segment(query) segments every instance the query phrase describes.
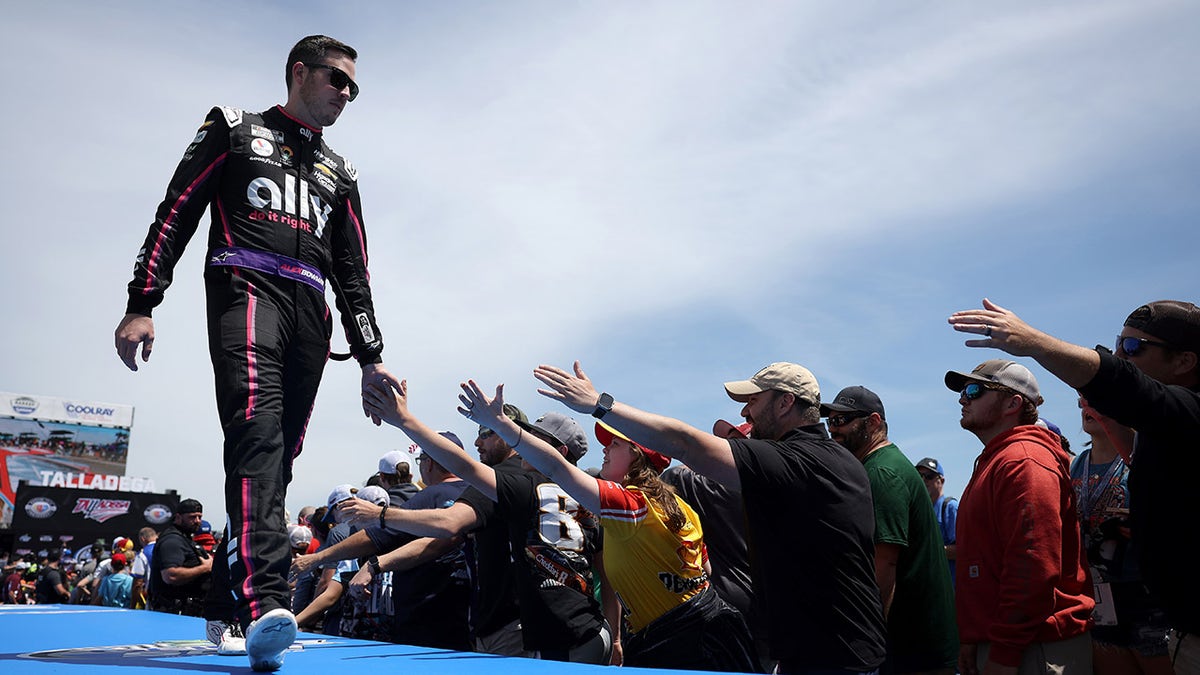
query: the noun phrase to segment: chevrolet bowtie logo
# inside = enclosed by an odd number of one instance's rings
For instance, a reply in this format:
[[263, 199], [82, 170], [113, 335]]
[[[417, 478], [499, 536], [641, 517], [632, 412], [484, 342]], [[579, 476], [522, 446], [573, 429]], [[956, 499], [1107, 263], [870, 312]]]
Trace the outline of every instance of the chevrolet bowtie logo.
[[221, 253], [217, 255], [212, 256], [212, 262], [223, 262], [230, 257], [237, 255], [236, 252], [228, 251]]

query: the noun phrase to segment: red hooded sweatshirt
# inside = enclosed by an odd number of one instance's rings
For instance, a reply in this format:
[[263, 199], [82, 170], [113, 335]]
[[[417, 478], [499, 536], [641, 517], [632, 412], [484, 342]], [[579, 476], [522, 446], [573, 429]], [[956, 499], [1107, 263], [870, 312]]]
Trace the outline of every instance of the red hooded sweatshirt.
[[956, 602], [960, 639], [963, 644], [991, 642], [990, 659], [1003, 666], [1019, 666], [1024, 650], [1032, 643], [1069, 639], [1087, 631], [1094, 604], [1080, 540], [1076, 503], [1070, 480], [1069, 461], [1056, 434], [1038, 426], [1021, 425], [1000, 434], [988, 443], [977, 460], [970, 482], [961, 496], [956, 531], [958, 544]]

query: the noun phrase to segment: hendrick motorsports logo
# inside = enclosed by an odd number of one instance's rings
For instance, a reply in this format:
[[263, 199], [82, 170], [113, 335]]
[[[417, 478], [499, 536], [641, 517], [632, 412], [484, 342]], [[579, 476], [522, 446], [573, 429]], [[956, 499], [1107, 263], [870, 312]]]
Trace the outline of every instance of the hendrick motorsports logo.
[[11, 400], [11, 407], [14, 412], [21, 415], [29, 415], [35, 412], [39, 405], [37, 400], [30, 397], [22, 396]]
[[28, 501], [25, 506], [25, 510], [28, 516], [35, 519], [43, 519], [50, 518], [56, 512], [57, 508], [56, 503], [49, 499], [42, 497], [37, 497]]
[[149, 522], [157, 525], [165, 523], [172, 518], [172, 512], [166, 505], [156, 503], [147, 507], [143, 513], [144, 518]]
[[128, 513], [131, 502], [126, 500], [89, 498], [78, 498], [71, 514], [84, 513], [84, 519], [88, 519], [103, 523], [115, 517]]

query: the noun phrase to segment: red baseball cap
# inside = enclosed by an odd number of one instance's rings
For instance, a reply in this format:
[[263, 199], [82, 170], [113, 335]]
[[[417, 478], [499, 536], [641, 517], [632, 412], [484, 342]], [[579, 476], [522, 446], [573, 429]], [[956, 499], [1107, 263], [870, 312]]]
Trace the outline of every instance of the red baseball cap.
[[629, 442], [642, 452], [650, 464], [660, 473], [672, 462], [671, 458], [635, 442], [601, 421], [598, 421], [595, 426], [595, 435], [601, 445], [607, 447], [615, 437]]
[[749, 422], [734, 426], [731, 422], [719, 418], [714, 424], [713, 429], [713, 434], [719, 437], [727, 439], [742, 438], [748, 438], [753, 425]]

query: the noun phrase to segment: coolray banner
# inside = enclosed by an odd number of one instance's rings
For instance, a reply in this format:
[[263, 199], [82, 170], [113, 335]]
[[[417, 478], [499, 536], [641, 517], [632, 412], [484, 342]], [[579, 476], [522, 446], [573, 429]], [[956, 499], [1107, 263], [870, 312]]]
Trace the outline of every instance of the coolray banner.
[[160, 531], [171, 521], [179, 500], [179, 495], [22, 485], [17, 494], [12, 528], [17, 549], [34, 552], [62, 545], [75, 551], [88, 546], [97, 539], [104, 539], [110, 544], [116, 536], [135, 538], [139, 529], [148, 526]]
[[129, 434], [133, 419], [134, 407], [78, 398], [66, 398], [7, 392], [0, 392], [0, 528], [9, 526], [13, 520], [17, 487], [21, 481], [41, 485], [44, 476], [79, 474], [123, 477], [127, 461]]
[[134, 410], [132, 406], [94, 401], [87, 399], [68, 398], [0, 392], [0, 416], [55, 422], [77, 423], [129, 429], [132, 425]]

